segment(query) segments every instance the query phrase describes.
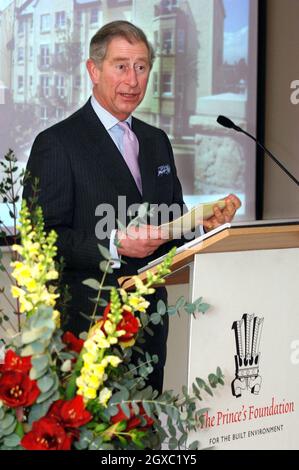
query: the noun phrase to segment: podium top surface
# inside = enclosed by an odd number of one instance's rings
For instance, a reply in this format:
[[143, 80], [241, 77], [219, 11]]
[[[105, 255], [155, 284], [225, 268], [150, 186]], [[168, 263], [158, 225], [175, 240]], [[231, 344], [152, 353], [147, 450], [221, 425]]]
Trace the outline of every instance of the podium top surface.
[[[227, 252], [277, 249], [292, 248], [299, 248], [299, 225], [278, 225], [280, 226], [258, 227], [232, 227], [225, 230], [180, 253], [175, 256], [171, 268], [172, 272], [181, 271], [181, 275], [174, 279], [174, 275], [170, 273], [169, 278], [172, 279], [168, 284], [186, 282], [186, 275], [183, 270], [188, 270], [188, 266], [193, 260], [195, 255], [199, 254]], [[125, 289], [129, 289], [134, 286], [134, 282], [129, 278], [120, 278], [119, 282]], [[146, 279], [146, 271], [137, 276], [142, 280]], [[157, 265], [148, 269], [156, 273]]]

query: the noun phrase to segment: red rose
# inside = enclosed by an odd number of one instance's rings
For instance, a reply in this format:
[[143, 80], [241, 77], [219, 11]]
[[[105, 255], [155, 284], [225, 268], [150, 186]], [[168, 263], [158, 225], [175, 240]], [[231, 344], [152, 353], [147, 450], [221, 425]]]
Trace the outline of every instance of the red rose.
[[72, 437], [67, 435], [65, 431], [58, 421], [52, 418], [44, 417], [39, 420], [33, 423], [32, 430], [23, 437], [21, 441], [21, 445], [28, 450], [70, 450], [72, 442]]
[[[121, 343], [126, 343], [131, 341], [135, 337], [138, 332], [139, 328], [139, 322], [132, 312], [124, 310], [122, 313], [123, 317], [121, 321], [117, 324], [117, 331], [124, 330], [125, 332], [120, 338]], [[108, 314], [110, 313], [110, 304], [108, 304], [104, 310], [103, 323], [102, 330], [103, 330], [105, 322], [108, 318]]]
[[68, 350], [73, 351], [79, 354], [80, 354], [84, 344], [84, 342], [83, 340], [78, 338], [72, 333], [68, 331], [67, 332], [66, 331], [62, 337], [62, 340], [65, 344]]
[[147, 424], [144, 427], [143, 425], [143, 429], [145, 429], [151, 427], [154, 423], [154, 419], [151, 418], [146, 414], [144, 409], [142, 405], [139, 405], [139, 412], [140, 416], [141, 416], [145, 419]]
[[3, 373], [0, 379], [0, 398], [4, 403], [6, 405], [13, 408], [24, 406], [24, 407], [32, 405], [36, 400], [40, 393], [40, 391], [35, 381], [31, 380], [27, 375], [21, 372], [9, 370]]
[[131, 418], [127, 423], [126, 432], [136, 428], [141, 425], [141, 419], [135, 416], [136, 417]]
[[126, 333], [121, 336], [120, 335], [121, 342], [124, 343], [129, 341], [133, 339], [138, 332], [139, 328], [139, 324], [138, 320], [131, 312], [127, 311], [123, 311], [123, 316], [122, 320], [118, 323], [117, 328], [118, 332], [120, 330], [124, 330], [125, 332]]
[[2, 373], [6, 371], [16, 371], [24, 373], [24, 374], [28, 374], [31, 368], [31, 356], [25, 357], [21, 357], [16, 354], [13, 350], [8, 350], [5, 355], [4, 363], [0, 367], [0, 372]]
[[148, 416], [146, 414], [144, 409], [142, 405], [139, 405], [139, 414], [136, 416], [133, 411], [132, 406], [133, 405], [129, 404], [130, 414], [130, 418], [127, 417], [122, 410], [120, 406], [121, 405], [117, 405], [119, 411], [116, 415], [111, 418], [111, 423], [115, 424], [122, 421], [127, 421], [127, 424], [126, 431], [139, 427], [141, 423], [141, 417], [145, 418], [147, 424], [146, 425], [141, 427], [140, 429], [147, 429], [153, 425], [154, 424], [154, 420]]
[[75, 398], [66, 401], [64, 400], [58, 400], [52, 404], [50, 409], [46, 415], [50, 418], [54, 418], [59, 421], [60, 424], [68, 430], [74, 428], [78, 428], [88, 423], [92, 419], [92, 415], [85, 409], [83, 400], [82, 396], [77, 395]]

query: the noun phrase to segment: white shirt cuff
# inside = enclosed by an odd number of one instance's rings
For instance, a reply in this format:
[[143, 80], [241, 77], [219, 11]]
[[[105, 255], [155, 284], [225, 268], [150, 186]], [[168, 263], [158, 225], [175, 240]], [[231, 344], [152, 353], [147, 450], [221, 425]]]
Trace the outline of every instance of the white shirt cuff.
[[201, 224], [199, 227], [200, 232], [200, 236], [201, 236], [205, 235], [206, 231], [205, 233], [203, 226]]
[[114, 269], [119, 269], [121, 266], [120, 258], [121, 260], [121, 258], [118, 253], [117, 248], [115, 244], [115, 241], [117, 230], [115, 229], [111, 231], [110, 238], [110, 242], [109, 249], [112, 259], [114, 260], [112, 265], [110, 266]]

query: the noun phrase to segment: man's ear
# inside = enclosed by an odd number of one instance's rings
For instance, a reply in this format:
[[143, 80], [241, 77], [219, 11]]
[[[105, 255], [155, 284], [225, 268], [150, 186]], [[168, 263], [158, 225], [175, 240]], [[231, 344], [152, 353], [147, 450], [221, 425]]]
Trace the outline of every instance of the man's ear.
[[98, 67], [93, 60], [89, 58], [86, 62], [86, 66], [91, 80], [93, 83], [93, 84], [97, 84], [99, 79], [100, 73], [100, 71]]

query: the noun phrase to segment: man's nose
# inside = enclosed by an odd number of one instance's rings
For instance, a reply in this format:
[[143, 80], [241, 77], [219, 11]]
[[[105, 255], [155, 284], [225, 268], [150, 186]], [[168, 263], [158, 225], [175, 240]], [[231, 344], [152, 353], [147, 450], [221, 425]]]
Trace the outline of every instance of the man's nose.
[[132, 87], [136, 87], [138, 83], [137, 77], [137, 73], [134, 67], [129, 67], [127, 71], [126, 82]]

